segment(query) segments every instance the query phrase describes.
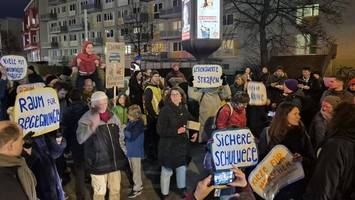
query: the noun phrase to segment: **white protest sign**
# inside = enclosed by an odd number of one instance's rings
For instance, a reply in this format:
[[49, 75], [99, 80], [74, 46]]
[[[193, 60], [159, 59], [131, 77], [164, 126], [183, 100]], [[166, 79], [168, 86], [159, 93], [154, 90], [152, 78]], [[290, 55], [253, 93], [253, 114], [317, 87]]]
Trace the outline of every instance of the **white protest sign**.
[[258, 156], [257, 149], [254, 137], [249, 129], [227, 129], [225, 130], [215, 131], [213, 134], [212, 152], [213, 160], [216, 170], [230, 169], [234, 166], [241, 167], [256, 165], [258, 161]]
[[30, 84], [20, 85], [17, 87], [17, 94], [21, 92], [29, 91], [37, 88], [44, 88], [45, 86], [45, 84], [40, 82], [38, 83], [34, 83]]
[[251, 105], [262, 106], [267, 104], [267, 94], [265, 85], [261, 82], [248, 82], [247, 85], [247, 92], [250, 98], [249, 105]]
[[276, 195], [280, 189], [305, 177], [302, 165], [300, 162], [294, 162], [292, 153], [283, 145], [276, 145], [251, 173], [248, 179], [251, 186], [254, 191], [261, 197], [265, 199], [271, 199], [271, 197]]
[[37, 136], [50, 132], [59, 128], [60, 118], [60, 109], [59, 102], [57, 94], [55, 90], [51, 88], [38, 88], [36, 89], [19, 93], [16, 97], [15, 105], [14, 110], [14, 121], [16, 122], [23, 128], [24, 134], [26, 134], [31, 131], [35, 132], [35, 136]]
[[24, 78], [26, 76], [27, 72], [27, 63], [26, 59], [22, 56], [10, 55], [5, 56], [1, 57], [0, 61], [1, 65], [5, 67], [7, 74], [8, 80], [20, 80]]
[[199, 88], [212, 88], [221, 86], [223, 82], [221, 78], [222, 74], [222, 67], [219, 65], [211, 65], [208, 64], [204, 65], [197, 65], [193, 66], [193, 74], [194, 78], [193, 82], [193, 86]]
[[111, 88], [115, 87], [124, 88], [124, 83], [125, 61], [125, 47], [124, 43], [115, 43], [109, 42], [107, 43], [106, 44], [106, 88]]

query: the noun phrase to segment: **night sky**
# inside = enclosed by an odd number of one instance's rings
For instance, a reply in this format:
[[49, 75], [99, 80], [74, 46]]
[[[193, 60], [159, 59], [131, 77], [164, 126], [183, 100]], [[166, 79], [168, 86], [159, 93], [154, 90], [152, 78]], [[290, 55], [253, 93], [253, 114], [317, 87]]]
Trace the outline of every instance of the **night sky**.
[[0, 18], [11, 17], [22, 18], [24, 14], [24, 9], [30, 0], [0, 0], [0, 7], [1, 11], [0, 14]]

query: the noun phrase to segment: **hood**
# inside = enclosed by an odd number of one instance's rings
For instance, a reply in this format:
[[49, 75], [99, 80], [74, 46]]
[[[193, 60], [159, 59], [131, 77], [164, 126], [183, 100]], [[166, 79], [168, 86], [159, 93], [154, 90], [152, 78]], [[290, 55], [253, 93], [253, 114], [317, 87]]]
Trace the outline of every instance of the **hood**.
[[82, 53], [85, 53], [86, 55], [86, 50], [85, 50], [88, 45], [91, 44], [93, 45], [93, 42], [91, 41], [84, 41], [82, 45]]

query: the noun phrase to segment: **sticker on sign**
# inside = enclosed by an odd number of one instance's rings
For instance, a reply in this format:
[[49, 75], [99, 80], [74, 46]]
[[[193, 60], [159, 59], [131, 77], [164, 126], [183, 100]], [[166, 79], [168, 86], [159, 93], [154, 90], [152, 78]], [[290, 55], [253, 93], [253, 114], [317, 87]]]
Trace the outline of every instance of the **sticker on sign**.
[[8, 79], [11, 80], [20, 80], [24, 78], [26, 76], [27, 72], [27, 63], [26, 59], [22, 56], [12, 55], [7, 55], [2, 57], [1, 56], [0, 62], [2, 66], [6, 69]]
[[245, 167], [249, 166], [256, 165], [258, 161], [258, 157], [257, 148], [254, 137], [249, 129], [226, 129], [222, 130], [218, 130], [214, 132], [212, 137], [213, 139], [212, 148], [212, 154], [213, 160], [216, 170], [230, 169], [234, 166], [241, 167]]

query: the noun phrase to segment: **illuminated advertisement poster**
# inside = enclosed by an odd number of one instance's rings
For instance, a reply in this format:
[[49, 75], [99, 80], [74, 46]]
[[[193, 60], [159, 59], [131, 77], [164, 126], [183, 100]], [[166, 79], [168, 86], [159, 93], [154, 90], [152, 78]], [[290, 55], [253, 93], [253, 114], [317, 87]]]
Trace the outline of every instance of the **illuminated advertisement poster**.
[[190, 38], [191, 16], [191, 0], [182, 0], [183, 7], [182, 8], [182, 41], [191, 39]]
[[197, 38], [200, 39], [220, 39], [220, 0], [197, 0]]

